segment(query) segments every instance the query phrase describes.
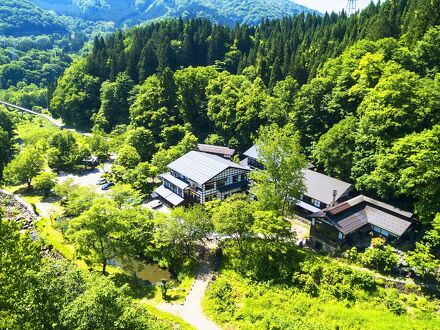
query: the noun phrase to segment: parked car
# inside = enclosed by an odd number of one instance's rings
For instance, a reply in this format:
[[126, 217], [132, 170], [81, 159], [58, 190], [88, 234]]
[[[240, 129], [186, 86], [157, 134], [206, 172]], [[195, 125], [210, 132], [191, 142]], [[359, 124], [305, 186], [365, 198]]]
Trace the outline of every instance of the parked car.
[[150, 203], [150, 207], [155, 210], [161, 207], [162, 207], [163, 204], [162, 203], [160, 200], [155, 200]]
[[102, 192], [103, 191], [109, 190], [113, 185], [114, 187], [114, 183], [110, 182], [105, 184], [101, 187]]
[[107, 179], [103, 178], [102, 178], [97, 181], [97, 185], [102, 185], [107, 183]]

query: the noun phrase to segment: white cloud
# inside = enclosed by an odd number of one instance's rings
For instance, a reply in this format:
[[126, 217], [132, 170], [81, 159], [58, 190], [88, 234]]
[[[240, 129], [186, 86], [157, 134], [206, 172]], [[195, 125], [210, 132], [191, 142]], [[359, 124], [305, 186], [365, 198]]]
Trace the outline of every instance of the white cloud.
[[[333, 11], [338, 12], [346, 8], [347, 4], [347, 0], [293, 0], [294, 2], [319, 11], [323, 13], [327, 11], [329, 12]], [[358, 0], [358, 8], [362, 9], [368, 5], [372, 0]]]

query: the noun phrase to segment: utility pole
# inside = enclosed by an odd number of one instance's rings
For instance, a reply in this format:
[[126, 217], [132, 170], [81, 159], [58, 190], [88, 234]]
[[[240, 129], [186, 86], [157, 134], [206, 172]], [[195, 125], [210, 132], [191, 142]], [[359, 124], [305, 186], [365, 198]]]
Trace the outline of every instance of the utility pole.
[[348, 16], [349, 16], [357, 12], [357, 0], [348, 0], [347, 3], [346, 12]]

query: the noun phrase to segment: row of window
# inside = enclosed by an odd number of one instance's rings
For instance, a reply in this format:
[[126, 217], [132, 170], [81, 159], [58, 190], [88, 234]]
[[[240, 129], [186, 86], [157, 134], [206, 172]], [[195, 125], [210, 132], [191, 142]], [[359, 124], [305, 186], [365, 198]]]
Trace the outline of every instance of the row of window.
[[304, 195], [301, 195], [299, 199], [304, 202], [312, 205], [318, 208], [321, 208], [321, 203], [320, 201], [309, 197]]
[[189, 184], [193, 187], [198, 187], [196, 188], [200, 189], [196, 183], [184, 176], [179, 173], [172, 170], [170, 171], [171, 175]]
[[[205, 185], [205, 191], [216, 189], [220, 188], [228, 184], [228, 180], [226, 177], [225, 179], [221, 179], [214, 182], [210, 182], [206, 184]], [[246, 175], [235, 175], [233, 176], [232, 177], [232, 183], [236, 183], [240, 181], [240, 179], [244, 180], [248, 179]]]
[[387, 237], [391, 234], [388, 231], [382, 228], [376, 226], [372, 226], [373, 231], [374, 231], [386, 237]]
[[182, 197], [184, 197], [183, 190], [177, 187], [169, 182], [165, 180], [164, 181], [164, 185], [165, 187], [173, 192], [178, 195]]

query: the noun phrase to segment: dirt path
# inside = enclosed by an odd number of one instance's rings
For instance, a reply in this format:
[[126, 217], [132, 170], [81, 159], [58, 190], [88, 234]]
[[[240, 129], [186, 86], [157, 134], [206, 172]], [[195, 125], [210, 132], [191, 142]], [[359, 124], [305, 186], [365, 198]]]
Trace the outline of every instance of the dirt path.
[[212, 278], [213, 274], [209, 262], [205, 262], [201, 267], [190, 291], [183, 304], [175, 304], [162, 302], [157, 307], [158, 309], [175, 315], [183, 319], [196, 328], [202, 330], [220, 330], [220, 328], [212, 321], [205, 316], [202, 309], [202, 300], [205, 292]]

